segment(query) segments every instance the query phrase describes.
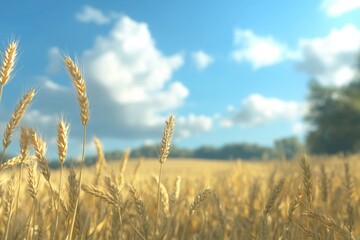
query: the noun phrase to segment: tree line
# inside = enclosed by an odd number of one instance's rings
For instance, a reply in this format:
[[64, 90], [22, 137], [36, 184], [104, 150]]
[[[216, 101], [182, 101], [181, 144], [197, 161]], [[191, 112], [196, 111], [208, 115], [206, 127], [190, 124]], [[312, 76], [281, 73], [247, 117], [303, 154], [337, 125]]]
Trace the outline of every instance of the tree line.
[[[169, 156], [172, 158], [188, 158], [226, 160], [238, 160], [238, 159], [251, 161], [260, 160], [269, 160], [278, 159], [289, 160], [293, 159], [300, 144], [299, 140], [295, 137], [286, 137], [288, 138], [279, 139], [274, 142], [274, 146], [272, 147], [261, 146], [257, 144], [239, 143], [227, 144], [221, 147], [206, 146], [202, 146], [192, 150], [184, 148], [181, 148], [174, 146], [171, 151]], [[130, 158], [155, 158], [159, 157], [159, 145], [153, 145], [151, 146], [143, 146], [130, 150]], [[123, 151], [117, 150], [105, 153], [105, 157], [107, 161], [117, 161], [121, 159], [123, 155]], [[89, 166], [95, 164], [97, 160], [97, 155], [86, 157], [85, 163]], [[59, 168], [59, 161], [54, 160], [49, 162], [49, 166], [52, 168]], [[68, 168], [75, 162], [70, 159], [65, 162], [65, 163]]]
[[335, 154], [340, 153], [349, 154], [358, 152], [360, 149], [360, 76], [359, 72], [360, 68], [360, 57], [357, 66], [358, 72], [352, 81], [345, 85], [340, 87], [328, 86], [324, 86], [315, 80], [311, 81], [309, 85], [309, 93], [307, 97], [308, 106], [309, 106], [305, 119], [309, 125], [309, 128], [306, 137], [306, 146], [309, 153], [316, 154]]

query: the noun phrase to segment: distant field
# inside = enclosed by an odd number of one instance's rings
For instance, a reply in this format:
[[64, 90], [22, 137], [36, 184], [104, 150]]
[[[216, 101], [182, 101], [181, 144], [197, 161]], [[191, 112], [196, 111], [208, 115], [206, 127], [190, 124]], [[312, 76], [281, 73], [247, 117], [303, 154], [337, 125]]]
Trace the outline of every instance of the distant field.
[[[164, 174], [169, 175], [175, 175], [177, 174], [181, 176], [183, 175], [202, 174], [215, 174], [222, 171], [228, 171], [232, 169], [235, 165], [235, 161], [229, 161], [197, 159], [168, 159], [164, 168]], [[159, 168], [159, 163], [158, 159], [143, 159], [140, 166], [139, 170], [139, 174], [144, 175], [151, 173], [158, 174]], [[134, 171], [135, 167], [140, 159], [130, 159], [128, 166], [128, 170], [125, 174], [130, 174]], [[118, 163], [110, 163], [115, 165], [120, 165], [119, 160]], [[116, 162], [115, 160], [111, 162]]]

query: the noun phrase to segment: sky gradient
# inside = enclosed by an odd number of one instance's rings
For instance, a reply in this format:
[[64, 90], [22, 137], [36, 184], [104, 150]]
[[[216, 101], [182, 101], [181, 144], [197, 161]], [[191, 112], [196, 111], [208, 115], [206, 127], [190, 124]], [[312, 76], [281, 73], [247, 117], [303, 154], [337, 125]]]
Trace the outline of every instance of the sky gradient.
[[[56, 156], [56, 121], [62, 115], [71, 123], [70, 138], [70, 155], [79, 156], [82, 130], [74, 89], [62, 63], [64, 53], [77, 58], [81, 66], [88, 86], [91, 114], [88, 131], [89, 153], [95, 152], [91, 142], [95, 135], [102, 140], [106, 150], [121, 149], [160, 142], [164, 120], [171, 114], [176, 115], [175, 144], [182, 147], [194, 148], [203, 145], [220, 146], [227, 143], [248, 142], [271, 146], [275, 139], [294, 135], [303, 139], [307, 126], [302, 120], [307, 108], [306, 99], [308, 82], [313, 78], [325, 85], [341, 86], [348, 83], [354, 77], [356, 57], [360, 50], [360, 0], [287, 1], [283, 0], [267, 2], [261, 1], [189, 1], [116, 1], [110, 2], [87, 1], [85, 5], [81, 2], [45, 1], [36, 0], [31, 2], [7, 1], [0, 10], [2, 53], [10, 39], [19, 40], [20, 51], [14, 77], [5, 88], [0, 108], [2, 129], [9, 118], [19, 96], [32, 86], [36, 87], [38, 92], [34, 102], [24, 118], [24, 123], [39, 130], [49, 144], [49, 155]], [[17, 138], [19, 134], [15, 132], [11, 150], [14, 154], [18, 148]]]

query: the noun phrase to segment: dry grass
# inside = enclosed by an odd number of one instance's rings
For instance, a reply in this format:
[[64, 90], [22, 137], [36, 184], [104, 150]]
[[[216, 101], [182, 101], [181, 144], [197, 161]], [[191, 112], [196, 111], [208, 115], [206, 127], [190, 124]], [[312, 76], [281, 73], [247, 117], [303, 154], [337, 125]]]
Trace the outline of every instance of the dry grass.
[[[129, 159], [130, 152], [126, 151], [122, 159], [110, 162], [105, 159], [100, 139], [94, 139], [98, 154], [98, 161], [95, 166], [82, 169], [85, 158], [86, 126], [89, 120], [89, 103], [87, 99], [85, 82], [78, 67], [69, 57], [65, 57], [65, 64], [74, 83], [80, 108], [80, 119], [84, 129], [83, 153], [80, 167], [64, 169], [63, 164], [66, 160], [69, 125], [60, 118], [57, 128], [58, 155], [61, 168], [57, 171], [49, 169], [46, 154], [46, 143], [33, 128], [21, 127], [19, 155], [0, 164], [0, 239], [188, 239], [343, 239], [350, 240], [360, 239], [360, 179], [357, 171], [360, 167], [360, 155], [336, 157], [338, 156], [312, 158], [299, 153], [299, 161], [290, 162], [282, 161], [263, 162], [217, 161], [182, 159], [168, 159], [175, 122], [175, 118], [171, 115], [165, 124], [162, 140], [160, 142], [160, 155], [158, 159]], [[11, 141], [12, 134], [19, 125], [22, 117], [35, 94], [35, 90], [31, 89], [21, 98], [4, 131], [2, 159]], [[8, 83], [15, 62], [17, 43], [11, 43], [5, 52], [1, 72], [0, 95], [4, 85]], [[62, 184], [63, 174], [67, 176], [66, 184]], [[22, 170], [27, 172], [23, 177]], [[55, 191], [52, 186], [58, 186]]]

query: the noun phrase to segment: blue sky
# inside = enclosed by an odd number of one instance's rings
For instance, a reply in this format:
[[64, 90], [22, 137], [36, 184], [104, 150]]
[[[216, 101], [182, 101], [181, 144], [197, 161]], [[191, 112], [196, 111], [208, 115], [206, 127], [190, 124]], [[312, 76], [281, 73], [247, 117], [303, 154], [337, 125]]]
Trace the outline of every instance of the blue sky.
[[[70, 3], [62, 1], [7, 1], [0, 10], [2, 53], [10, 39], [19, 39], [20, 52], [14, 77], [5, 88], [1, 106], [1, 125], [6, 123], [20, 94], [30, 87], [36, 86], [39, 92], [24, 119], [25, 125], [37, 128], [49, 143], [49, 155], [55, 155], [56, 120], [62, 114], [71, 124], [70, 155], [80, 155], [81, 127], [75, 94], [70, 81], [61, 62], [62, 56], [66, 53], [78, 59], [82, 67], [88, 85], [91, 113], [89, 124], [89, 143], [96, 134], [103, 142], [106, 150], [119, 149], [159, 142], [162, 132], [163, 122], [171, 112], [177, 117], [175, 145], [192, 148], [202, 145], [218, 146], [228, 143], [246, 141], [270, 146], [275, 139], [295, 135], [303, 139], [307, 126], [302, 120], [307, 108], [306, 100], [307, 86], [310, 79], [315, 78], [323, 84], [340, 86], [348, 83], [355, 74], [354, 66], [356, 55], [360, 49], [360, 0], [278, 1], [159, 1], [91, 1]], [[15, 139], [11, 151], [18, 151]], [[89, 144], [90, 153], [94, 151], [93, 146]]]

